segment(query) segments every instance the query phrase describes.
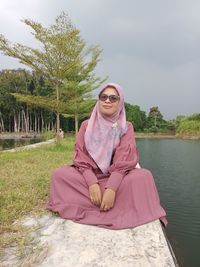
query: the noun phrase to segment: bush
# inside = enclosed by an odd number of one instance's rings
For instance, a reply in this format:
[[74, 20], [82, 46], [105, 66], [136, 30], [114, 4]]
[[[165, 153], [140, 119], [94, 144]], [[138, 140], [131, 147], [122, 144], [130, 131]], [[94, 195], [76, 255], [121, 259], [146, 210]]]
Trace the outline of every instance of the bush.
[[149, 132], [153, 132], [154, 133], [158, 132], [159, 128], [155, 126], [153, 126], [149, 128]]

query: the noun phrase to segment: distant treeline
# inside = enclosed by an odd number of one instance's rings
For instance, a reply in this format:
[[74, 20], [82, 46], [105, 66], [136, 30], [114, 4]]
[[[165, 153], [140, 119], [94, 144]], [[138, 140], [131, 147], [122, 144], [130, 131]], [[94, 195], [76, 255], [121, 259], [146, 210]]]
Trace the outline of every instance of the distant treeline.
[[[0, 132], [35, 132], [40, 133], [46, 131], [56, 131], [56, 114], [52, 111], [48, 109], [29, 104], [31, 103], [18, 102], [13, 94], [15, 93], [32, 96], [47, 96], [52, 94], [53, 90], [51, 85], [44, 77], [32, 72], [30, 72], [24, 69], [19, 69], [17, 70], [4, 70], [0, 71]], [[178, 116], [175, 120], [165, 121], [158, 107], [151, 107], [148, 114], [141, 110], [139, 106], [125, 103], [126, 112], [127, 116], [127, 120], [132, 122], [136, 131], [145, 132], [168, 132], [182, 134], [200, 134], [200, 114], [194, 114], [188, 117], [184, 116]], [[66, 132], [71, 132], [75, 131], [75, 119], [61, 114], [60, 119], [60, 127]], [[79, 125], [85, 119], [89, 117], [88, 113], [85, 117], [83, 113], [83, 116], [79, 118]], [[95, 100], [92, 101], [95, 105]]]

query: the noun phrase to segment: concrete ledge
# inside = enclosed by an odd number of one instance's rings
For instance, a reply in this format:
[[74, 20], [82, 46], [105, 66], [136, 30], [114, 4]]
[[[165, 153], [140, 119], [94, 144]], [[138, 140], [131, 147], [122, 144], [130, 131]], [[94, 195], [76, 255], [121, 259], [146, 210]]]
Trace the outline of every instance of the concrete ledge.
[[[37, 242], [37, 249], [26, 259], [17, 263], [21, 266], [60, 267], [89, 267], [93, 266], [118, 267], [171, 267], [177, 266], [172, 255], [168, 245], [159, 220], [132, 229], [118, 230], [112, 230], [86, 225], [75, 223], [69, 220], [65, 220], [51, 214], [47, 214], [39, 218], [35, 218], [27, 217], [22, 223], [27, 227], [37, 226], [37, 231], [30, 233]], [[3, 261], [4, 266], [14, 266], [17, 262], [9, 261], [9, 257], [5, 255], [6, 261]]]

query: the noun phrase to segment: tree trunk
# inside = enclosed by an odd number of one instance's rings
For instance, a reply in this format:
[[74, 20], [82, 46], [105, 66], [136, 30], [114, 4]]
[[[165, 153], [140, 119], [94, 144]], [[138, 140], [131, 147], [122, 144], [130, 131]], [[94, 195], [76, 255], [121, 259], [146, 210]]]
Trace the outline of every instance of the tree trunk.
[[43, 134], [44, 128], [44, 120], [42, 110], [41, 111], [41, 130]]
[[56, 85], [56, 89], [57, 105], [56, 120], [56, 130], [57, 136], [56, 134], [57, 138], [57, 143], [61, 142], [60, 141], [59, 128], [60, 130], [60, 119], [59, 104], [59, 86], [57, 81]]
[[157, 115], [155, 115], [154, 120], [154, 126], [157, 127]]
[[56, 114], [56, 134], [57, 132], [56, 137], [57, 137], [56, 140], [57, 138], [57, 143], [61, 142], [60, 141], [59, 128], [60, 130], [60, 116], [59, 112], [57, 113]]
[[24, 127], [25, 125], [24, 129], [27, 134], [28, 132], [28, 127], [26, 115], [23, 109], [22, 112], [24, 120]]
[[1, 111], [0, 113], [0, 119], [1, 117], [0, 126], [0, 132], [4, 132], [5, 131], [3, 118], [2, 115]]
[[34, 122], [35, 121], [34, 125], [35, 123], [34, 127], [36, 133], [37, 131], [37, 119], [36, 114], [37, 116], [36, 112], [34, 112], [35, 118]]
[[75, 131], [77, 137], [78, 131], [78, 114], [75, 114]]
[[30, 112], [29, 126], [29, 131], [33, 132], [31, 131], [33, 131], [32, 126], [32, 116]]
[[9, 127], [8, 131], [11, 132], [11, 116], [9, 116]]
[[14, 113], [14, 131], [16, 134], [17, 130], [17, 117], [15, 111]]
[[26, 105], [26, 132], [29, 132], [29, 114], [28, 105]]
[[20, 110], [18, 113], [17, 127], [18, 127], [17, 131], [19, 134], [20, 130], [20, 124], [21, 126], [20, 119]]
[[21, 131], [24, 132], [24, 126], [23, 113], [23, 109], [21, 112]]
[[38, 134], [40, 131], [40, 118], [41, 117], [37, 116], [37, 126]]

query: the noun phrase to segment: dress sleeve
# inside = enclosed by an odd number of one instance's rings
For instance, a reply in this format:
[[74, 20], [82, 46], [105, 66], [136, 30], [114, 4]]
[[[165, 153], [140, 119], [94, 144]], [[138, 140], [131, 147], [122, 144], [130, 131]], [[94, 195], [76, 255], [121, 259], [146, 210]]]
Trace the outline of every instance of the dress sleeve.
[[112, 163], [109, 168], [110, 177], [109, 178], [106, 185], [106, 188], [110, 188], [114, 190], [116, 192], [123, 178], [130, 170], [134, 169], [136, 165], [138, 162], [138, 153], [134, 134], [134, 130], [133, 126], [129, 121], [128, 125], [128, 129], [127, 131], [121, 138], [119, 146], [117, 147], [113, 157]]
[[88, 187], [93, 184], [98, 182], [97, 178], [93, 171], [93, 169], [97, 168], [95, 163], [88, 153], [85, 147], [84, 136], [87, 125], [87, 121], [85, 121], [82, 123], [77, 136], [75, 145], [74, 150], [73, 167], [74, 165], [83, 176], [88, 186]]

